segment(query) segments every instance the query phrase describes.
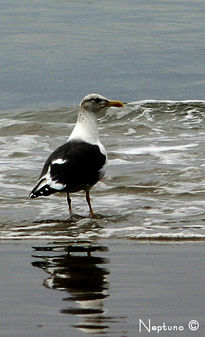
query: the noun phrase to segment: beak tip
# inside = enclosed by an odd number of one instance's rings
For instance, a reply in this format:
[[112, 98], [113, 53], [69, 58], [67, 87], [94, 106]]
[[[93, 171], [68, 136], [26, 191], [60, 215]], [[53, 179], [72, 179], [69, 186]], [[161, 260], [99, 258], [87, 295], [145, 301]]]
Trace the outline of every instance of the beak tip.
[[115, 101], [111, 100], [108, 102], [108, 106], [113, 107], [111, 106], [116, 107], [123, 107], [123, 103], [120, 101]]

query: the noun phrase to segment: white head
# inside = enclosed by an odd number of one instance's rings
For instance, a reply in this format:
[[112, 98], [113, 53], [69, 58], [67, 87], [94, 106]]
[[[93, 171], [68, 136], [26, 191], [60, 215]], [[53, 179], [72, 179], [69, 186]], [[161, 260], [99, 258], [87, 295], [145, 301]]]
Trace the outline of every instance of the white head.
[[81, 107], [88, 111], [96, 113], [101, 110], [101, 109], [110, 107], [111, 106], [122, 107], [123, 105], [124, 104], [119, 101], [115, 101], [109, 100], [105, 97], [101, 95], [97, 94], [87, 94], [89, 95], [85, 96], [83, 100], [81, 101], [80, 106]]
[[[97, 123], [97, 117], [96, 115], [101, 109], [110, 107], [111, 106], [121, 107], [124, 105], [119, 101], [113, 101], [109, 100], [101, 95], [97, 94], [90, 94], [85, 96], [80, 105], [77, 122], [75, 127], [70, 135], [69, 140], [74, 139], [80, 139], [85, 141], [91, 144], [98, 144], [102, 149], [102, 145], [99, 140], [98, 130]], [[102, 151], [103, 153], [103, 148]]]

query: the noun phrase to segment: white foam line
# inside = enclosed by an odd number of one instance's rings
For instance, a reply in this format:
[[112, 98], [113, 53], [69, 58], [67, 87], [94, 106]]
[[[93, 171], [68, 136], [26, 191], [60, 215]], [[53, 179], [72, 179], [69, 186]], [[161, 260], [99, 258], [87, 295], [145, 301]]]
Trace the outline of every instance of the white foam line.
[[190, 103], [201, 103], [205, 104], [205, 100], [159, 100], [150, 99], [146, 100], [143, 100], [135, 101], [127, 103], [127, 105], [138, 104], [155, 103], [165, 103], [170, 104], [185, 103], [185, 104]]
[[[144, 234], [142, 233], [138, 235], [136, 234], [129, 234], [125, 235], [125, 232], [123, 236], [119, 235], [118, 238], [124, 238], [137, 240], [142, 241], [198, 241], [205, 241], [205, 235], [199, 234], [187, 234], [181, 233], [171, 234], [167, 233], [148, 234]], [[62, 235], [61, 236], [55, 235], [38, 235], [34, 234], [36, 235], [25, 235], [27, 236], [21, 235], [10, 235], [0, 236], [0, 240], [56, 240], [62, 240], [73, 239], [73, 237], [72, 236], [68, 236]], [[78, 236], [74, 238], [76, 239], [81, 239], [90, 238], [94, 236], [98, 238], [108, 239], [113, 237], [113, 236], [117, 231], [110, 230], [101, 234], [97, 233], [91, 232], [85, 234], [81, 234]]]
[[[176, 233], [142, 233], [143, 229], [144, 228], [137, 226], [133, 226], [135, 227], [118, 228], [112, 229], [105, 229], [100, 232], [88, 232], [84, 234], [79, 234], [78, 238], [84, 239], [90, 237], [106, 238], [108, 239], [113, 237], [122, 238], [126, 238], [140, 240], [173, 240], [182, 240], [180, 241], [186, 240], [184, 241], [191, 240], [204, 240], [205, 242], [205, 235], [201, 234], [196, 234], [180, 232]], [[136, 232], [136, 230], [142, 232], [138, 234], [137, 233], [132, 233], [128, 234], [127, 231], [134, 231]]]
[[64, 236], [52, 235], [54, 236], [48, 235], [38, 235], [34, 234], [36, 235], [25, 235], [27, 236], [21, 235], [10, 235], [0, 236], [0, 240], [36, 240], [34, 239], [41, 240], [62, 240], [73, 239], [73, 237], [69, 236]]
[[170, 146], [150, 146], [135, 148], [132, 149], [128, 148], [121, 149], [113, 151], [113, 153], [120, 153], [133, 154], [137, 154], [154, 153], [163, 152], [176, 150], [181, 151], [185, 150], [189, 148], [196, 147], [199, 145], [195, 143], [196, 144], [191, 143], [191, 144], [182, 145]]
[[20, 227], [12, 228], [9, 230], [14, 231], [26, 230], [25, 231], [32, 229], [37, 229], [45, 227], [52, 227], [56, 226], [56, 222], [52, 222], [54, 223], [50, 223], [36, 224], [28, 226]]
[[201, 240], [205, 241], [205, 235], [201, 234], [187, 234], [180, 232], [182, 233], [166, 233], [148, 234], [144, 234], [142, 233], [138, 235], [134, 234], [126, 235], [127, 239], [128, 238], [139, 240], [182, 240], [180, 241], [187, 240], [193, 241], [191, 240]]
[[127, 164], [125, 165], [130, 164], [134, 164], [132, 163], [134, 162], [121, 159], [116, 159], [118, 158], [114, 159], [110, 159], [109, 161], [109, 165], [120, 165]]

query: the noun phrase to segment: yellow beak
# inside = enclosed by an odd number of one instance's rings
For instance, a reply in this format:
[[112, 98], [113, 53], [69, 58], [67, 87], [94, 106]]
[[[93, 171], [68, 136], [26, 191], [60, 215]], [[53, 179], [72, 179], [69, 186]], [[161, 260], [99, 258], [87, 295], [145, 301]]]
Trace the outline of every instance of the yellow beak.
[[113, 100], [109, 100], [107, 104], [107, 106], [112, 107], [112, 106], [115, 107], [123, 107], [123, 103], [121, 101]]

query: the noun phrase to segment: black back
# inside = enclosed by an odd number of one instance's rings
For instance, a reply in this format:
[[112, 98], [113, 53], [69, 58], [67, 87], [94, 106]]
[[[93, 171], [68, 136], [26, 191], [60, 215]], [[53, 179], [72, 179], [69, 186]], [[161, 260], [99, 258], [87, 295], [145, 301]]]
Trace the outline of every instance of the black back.
[[[99, 171], [104, 165], [106, 161], [106, 156], [100, 152], [99, 146], [80, 141], [72, 140], [56, 149], [48, 158], [43, 168], [41, 173], [40, 178], [45, 175], [48, 171], [50, 165], [50, 175], [53, 180], [66, 186], [65, 190], [66, 188], [68, 191], [77, 190], [82, 186], [87, 185], [94, 185], [99, 179]], [[58, 159], [66, 160], [64, 164], [51, 163]]]

